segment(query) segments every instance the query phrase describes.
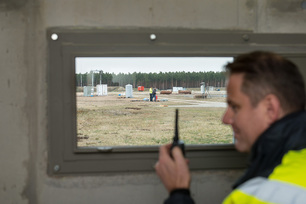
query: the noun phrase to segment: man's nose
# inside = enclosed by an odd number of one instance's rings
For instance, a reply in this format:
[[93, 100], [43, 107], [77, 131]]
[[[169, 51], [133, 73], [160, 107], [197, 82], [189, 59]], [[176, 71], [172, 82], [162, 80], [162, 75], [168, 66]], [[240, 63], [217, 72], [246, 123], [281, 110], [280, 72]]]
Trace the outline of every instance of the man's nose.
[[230, 124], [228, 125], [232, 124], [233, 119], [232, 118], [232, 114], [230, 109], [228, 108], [230, 107], [227, 107], [222, 119], [222, 122], [225, 124]]

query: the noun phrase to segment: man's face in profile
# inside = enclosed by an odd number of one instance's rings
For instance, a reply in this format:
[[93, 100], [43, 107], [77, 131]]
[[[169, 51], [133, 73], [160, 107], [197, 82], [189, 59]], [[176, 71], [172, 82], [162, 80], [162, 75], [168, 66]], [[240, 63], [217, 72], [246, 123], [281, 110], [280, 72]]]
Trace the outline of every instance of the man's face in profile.
[[224, 124], [231, 125], [234, 133], [235, 139], [235, 146], [238, 151], [243, 152], [249, 152], [252, 146], [257, 139], [268, 127], [266, 120], [266, 107], [264, 101], [260, 101], [254, 108], [252, 105], [249, 97], [241, 91], [241, 87], [243, 82], [243, 74], [232, 74], [229, 78], [227, 89], [227, 100], [228, 106], [222, 120]]

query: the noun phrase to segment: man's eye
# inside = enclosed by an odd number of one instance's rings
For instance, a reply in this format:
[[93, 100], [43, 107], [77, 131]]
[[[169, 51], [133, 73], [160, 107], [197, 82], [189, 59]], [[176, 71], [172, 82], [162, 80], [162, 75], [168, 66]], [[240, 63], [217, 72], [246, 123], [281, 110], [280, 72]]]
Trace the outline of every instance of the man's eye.
[[238, 106], [236, 105], [231, 105], [232, 110], [235, 112], [238, 110]]

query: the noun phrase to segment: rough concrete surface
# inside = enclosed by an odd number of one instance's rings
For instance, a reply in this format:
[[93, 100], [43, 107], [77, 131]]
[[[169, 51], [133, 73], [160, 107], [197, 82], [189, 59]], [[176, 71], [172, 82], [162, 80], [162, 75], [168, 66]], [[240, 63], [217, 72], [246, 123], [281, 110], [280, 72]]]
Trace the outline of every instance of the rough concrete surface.
[[[206, 1], [198, 0], [189, 1], [181, 0], [130, 0], [126, 1], [112, 0], [26, 0], [6, 0], [0, 2], [0, 60], [1, 64], [0, 77], [0, 147], [1, 151], [0, 160], [1, 165], [0, 184], [0, 203], [147, 203], [160, 203], [168, 195], [153, 171], [149, 173], [84, 176], [50, 177], [46, 174], [48, 148], [47, 125], [47, 66], [48, 62], [46, 32], [48, 28], [56, 26], [69, 26], [75, 27], [84, 26], [125, 28], [126, 27], [151, 27], [229, 30], [247, 30], [257, 33], [306, 33], [306, 11], [301, 8], [300, 1], [252, 0], [210, 0]], [[218, 203], [230, 190], [231, 183], [237, 178], [241, 171], [229, 171], [225, 170], [216, 172], [201, 171], [194, 174], [195, 178], [192, 184], [192, 190], [197, 203]]]

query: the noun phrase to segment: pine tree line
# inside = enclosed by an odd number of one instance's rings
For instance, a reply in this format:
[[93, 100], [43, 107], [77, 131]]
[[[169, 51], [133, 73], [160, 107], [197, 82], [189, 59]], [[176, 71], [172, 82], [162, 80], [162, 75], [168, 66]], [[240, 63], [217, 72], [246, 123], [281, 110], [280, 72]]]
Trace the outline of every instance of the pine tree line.
[[[211, 71], [207, 72], [170, 72], [148, 73], [135, 72], [133, 73], [121, 73], [117, 74], [111, 73], [94, 73], [94, 86], [100, 83], [100, 77], [103, 84], [107, 84], [109, 86], [121, 86], [125, 87], [125, 85], [130, 84], [135, 88], [139, 86], [144, 86], [145, 88], [154, 87], [163, 90], [167, 89], [171, 89], [174, 87], [182, 87], [189, 88], [200, 87], [200, 83], [205, 82], [205, 86], [224, 87], [225, 85], [225, 79], [226, 77], [224, 72], [215, 72]], [[86, 73], [84, 74], [76, 74], [76, 86], [92, 86], [92, 73]]]

